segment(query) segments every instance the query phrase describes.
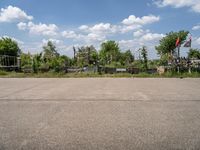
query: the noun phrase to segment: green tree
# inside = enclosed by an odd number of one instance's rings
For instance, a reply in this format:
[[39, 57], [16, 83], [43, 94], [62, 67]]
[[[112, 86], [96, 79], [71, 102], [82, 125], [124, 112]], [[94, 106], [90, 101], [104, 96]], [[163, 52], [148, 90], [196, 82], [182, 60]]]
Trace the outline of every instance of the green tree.
[[158, 54], [159, 54], [161, 58], [161, 62], [163, 63], [167, 63], [168, 60], [172, 58], [172, 55], [170, 54], [174, 54], [176, 49], [176, 41], [179, 37], [180, 41], [180, 44], [183, 44], [185, 41], [189, 33], [188, 31], [181, 31], [177, 32], [171, 32], [167, 34], [166, 35], [165, 37], [161, 39], [159, 45], [154, 48], [156, 49]]
[[78, 66], [82, 66], [80, 67], [91, 65], [96, 64], [96, 63], [98, 60], [98, 54], [95, 48], [93, 47], [95, 46], [88, 46], [84, 47], [84, 46], [80, 48], [78, 48], [78, 51], [76, 55], [76, 58]]
[[121, 65], [126, 66], [127, 66], [134, 62], [134, 57], [130, 50], [126, 50], [128, 51], [122, 52], [121, 51], [120, 56], [119, 60], [121, 64]]
[[141, 54], [142, 60], [141, 60], [143, 65], [143, 69], [146, 70], [148, 69], [148, 56], [147, 47], [143, 46], [144, 47], [140, 48], [139, 52], [140, 50]]
[[99, 58], [98, 53], [94, 46], [93, 45], [88, 48], [90, 48], [89, 59], [89, 63], [90, 65], [97, 64], [98, 60], [98, 56]]
[[25, 54], [27, 53], [23, 53], [20, 55], [21, 61], [21, 65], [22, 69], [24, 67], [31, 67], [32, 65], [32, 55], [29, 53]]
[[13, 56], [17, 56], [19, 55], [21, 51], [16, 41], [15, 41], [10, 38], [1, 38], [0, 41], [0, 55], [6, 55]]
[[193, 59], [200, 59], [200, 50], [198, 49], [190, 49], [188, 53], [188, 58]]
[[44, 62], [42, 57], [42, 53], [37, 54], [33, 55], [33, 62], [32, 66], [34, 73], [36, 73], [41, 70], [41, 67], [43, 70]]
[[56, 71], [60, 69], [58, 69], [59, 67], [57, 66], [59, 66], [61, 62], [59, 57], [59, 53], [57, 52], [56, 47], [51, 41], [48, 41], [47, 45], [45, 46], [43, 46], [43, 58], [44, 62], [42, 66], [44, 67], [42, 68], [47, 68], [51, 69], [55, 71], [56, 69]]
[[43, 46], [43, 48], [44, 56], [43, 56], [45, 61], [47, 62], [54, 58], [59, 56], [59, 54], [56, 49], [56, 46], [50, 41], [49, 40], [46, 46]]
[[101, 51], [100, 49], [99, 55], [101, 63], [105, 65], [106, 64], [110, 64], [114, 62], [117, 62], [119, 59], [120, 53], [120, 49], [118, 43], [117, 43], [114, 41], [108, 41], [101, 44]]
[[69, 67], [72, 66], [72, 62], [73, 64], [72, 59], [65, 55], [63, 55], [59, 57], [63, 60], [64, 64], [65, 67]]

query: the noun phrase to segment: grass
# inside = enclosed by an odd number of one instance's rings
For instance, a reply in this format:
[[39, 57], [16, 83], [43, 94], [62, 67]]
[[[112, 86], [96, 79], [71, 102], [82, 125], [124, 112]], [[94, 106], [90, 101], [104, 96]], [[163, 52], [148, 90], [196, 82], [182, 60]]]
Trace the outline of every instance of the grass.
[[124, 73], [110, 74], [100, 74], [91, 72], [89, 73], [57, 73], [53, 72], [41, 73], [23, 73], [0, 71], [0, 77], [3, 78], [107, 78], [105, 77], [112, 78], [200, 78], [200, 73], [194, 72], [192, 74], [186, 73], [180, 73], [168, 72], [162, 75], [156, 74], [149, 74], [145, 73], [135, 74]]

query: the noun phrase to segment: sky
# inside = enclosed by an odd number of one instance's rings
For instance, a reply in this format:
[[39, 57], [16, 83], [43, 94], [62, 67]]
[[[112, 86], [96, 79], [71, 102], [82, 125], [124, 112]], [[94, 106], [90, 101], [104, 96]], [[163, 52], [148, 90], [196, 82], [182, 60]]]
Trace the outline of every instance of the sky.
[[[137, 59], [138, 53], [138, 49], [143, 46], [147, 46], [148, 50], [148, 54], [151, 59], [159, 58], [154, 47], [159, 44], [159, 40], [166, 36], [167, 32], [185, 30], [190, 31], [193, 40], [192, 45], [193, 48], [200, 48], [200, 0], [117, 0], [39, 0], [0, 0], [0, 37], [9, 37], [18, 42], [19, 45], [23, 52], [38, 53], [42, 51], [42, 47], [50, 40], [55, 44], [59, 53], [73, 57], [73, 46], [77, 47], [93, 45], [99, 50], [102, 42], [109, 40], [114, 40], [119, 44], [121, 51], [124, 51], [130, 49]], [[182, 48], [181, 53], [182, 56], [186, 56], [188, 51], [186, 48]]]

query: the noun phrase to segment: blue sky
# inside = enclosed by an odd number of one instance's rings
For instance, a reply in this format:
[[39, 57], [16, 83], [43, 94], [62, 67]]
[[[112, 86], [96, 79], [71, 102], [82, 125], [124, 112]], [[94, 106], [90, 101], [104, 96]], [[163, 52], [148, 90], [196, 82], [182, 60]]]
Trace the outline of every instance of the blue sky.
[[[137, 49], [144, 45], [148, 46], [148, 51], [150, 58], [158, 58], [154, 47], [158, 44], [160, 39], [165, 36], [165, 34], [171, 31], [189, 30], [193, 37], [193, 48], [200, 48], [200, 0], [183, 0], [179, 2], [176, 0], [100, 0], [59, 0], [55, 1], [51, 0], [34, 0], [30, 1], [24, 0], [0, 0], [0, 37], [8, 36], [17, 41], [24, 52], [36, 53], [41, 51], [44, 44], [49, 40], [55, 43], [59, 52], [66, 55], [71, 56], [73, 52], [72, 47], [75, 46], [94, 45], [98, 50], [101, 43], [107, 40], [116, 40], [119, 44], [122, 51], [129, 49], [137, 56]], [[187, 49], [182, 49], [182, 55], [186, 55]]]

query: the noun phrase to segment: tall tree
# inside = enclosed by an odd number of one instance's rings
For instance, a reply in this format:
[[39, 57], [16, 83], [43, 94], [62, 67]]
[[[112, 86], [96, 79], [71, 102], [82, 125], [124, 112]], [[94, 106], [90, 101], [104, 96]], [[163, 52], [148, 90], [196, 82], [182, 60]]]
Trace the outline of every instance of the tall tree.
[[56, 46], [50, 41], [49, 40], [46, 46], [43, 46], [44, 56], [45, 61], [48, 61], [55, 57], [58, 57], [59, 55], [59, 54], [56, 49]]
[[100, 61], [104, 64], [110, 64], [110, 63], [118, 61], [120, 53], [120, 49], [118, 43], [117, 43], [114, 41], [108, 41], [101, 44], [101, 49], [99, 53], [100, 57]]
[[167, 34], [166, 35], [165, 37], [160, 40], [160, 42], [159, 46], [157, 46], [155, 47], [159, 55], [162, 55], [170, 53], [175, 51], [176, 47], [176, 42], [179, 37], [180, 43], [181, 44], [183, 44], [185, 41], [189, 33], [188, 31], [180, 31], [178, 32], [171, 32]]
[[0, 41], [0, 55], [5, 55], [14, 56], [18, 56], [21, 52], [20, 47], [19, 49], [18, 43], [10, 38], [1, 38]]
[[142, 59], [143, 69], [146, 70], [148, 69], [148, 56], [147, 47], [146, 46], [142, 46], [144, 47], [140, 48]]
[[126, 66], [130, 65], [133, 61], [134, 63], [134, 55], [130, 52], [132, 51], [128, 50], [124, 52], [121, 52], [120, 55], [120, 60], [119, 60], [121, 64], [121, 65]]
[[182, 30], [184, 31], [174, 32], [167, 33], [165, 37], [161, 39], [159, 45], [154, 48], [156, 49], [158, 54], [160, 55], [161, 59], [162, 62], [165, 63], [172, 58], [172, 54], [174, 54], [176, 50], [176, 43], [177, 39], [179, 39], [179, 43], [180, 45], [184, 43], [189, 33], [190, 32], [186, 31]]
[[92, 46], [88, 46], [84, 47], [84, 46], [80, 48], [78, 48], [78, 52], [76, 54], [77, 62], [79, 66], [86, 66], [94, 64], [96, 64], [96, 63], [98, 60], [98, 55], [97, 50], [93, 47], [95, 46], [90, 45]]

